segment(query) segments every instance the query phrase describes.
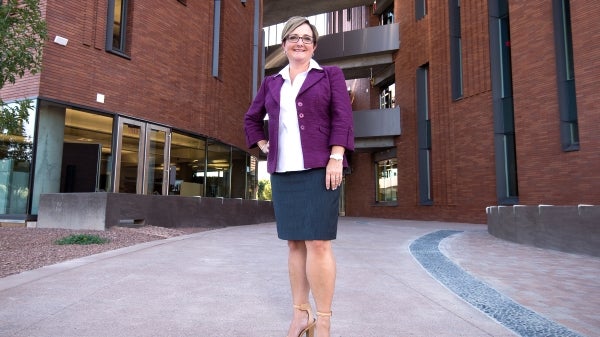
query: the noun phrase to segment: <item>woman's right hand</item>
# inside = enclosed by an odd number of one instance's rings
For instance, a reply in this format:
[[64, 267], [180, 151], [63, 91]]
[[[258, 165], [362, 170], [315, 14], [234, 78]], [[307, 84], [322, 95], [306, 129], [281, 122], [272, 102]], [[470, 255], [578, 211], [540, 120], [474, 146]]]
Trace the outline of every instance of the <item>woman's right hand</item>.
[[262, 140], [257, 143], [257, 144], [261, 150], [264, 154], [268, 154], [269, 152], [269, 142], [265, 140]]

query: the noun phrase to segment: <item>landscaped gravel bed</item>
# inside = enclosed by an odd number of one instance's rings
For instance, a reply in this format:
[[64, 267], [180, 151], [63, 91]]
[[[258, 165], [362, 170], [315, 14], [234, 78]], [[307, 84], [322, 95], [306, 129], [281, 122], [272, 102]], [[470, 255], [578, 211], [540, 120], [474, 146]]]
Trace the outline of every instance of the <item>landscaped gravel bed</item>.
[[[139, 227], [112, 227], [105, 231], [57, 229], [14, 227], [0, 227], [0, 278], [6, 276], [72, 259], [78, 258], [145, 242], [167, 238], [212, 229], [204, 227], [175, 229], [155, 226], [143, 226]], [[97, 235], [110, 241], [102, 244], [78, 245], [57, 245], [54, 241], [73, 234], [88, 234]]]

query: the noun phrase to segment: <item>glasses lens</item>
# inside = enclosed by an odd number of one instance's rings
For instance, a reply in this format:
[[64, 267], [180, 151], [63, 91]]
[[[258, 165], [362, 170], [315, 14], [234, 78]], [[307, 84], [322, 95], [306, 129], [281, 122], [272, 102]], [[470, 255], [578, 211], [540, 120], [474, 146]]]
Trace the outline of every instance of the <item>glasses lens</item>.
[[310, 44], [313, 42], [312, 37], [308, 36], [303, 36], [301, 37], [297, 35], [291, 35], [287, 37], [287, 40], [292, 43], [297, 43], [300, 39], [306, 44]]

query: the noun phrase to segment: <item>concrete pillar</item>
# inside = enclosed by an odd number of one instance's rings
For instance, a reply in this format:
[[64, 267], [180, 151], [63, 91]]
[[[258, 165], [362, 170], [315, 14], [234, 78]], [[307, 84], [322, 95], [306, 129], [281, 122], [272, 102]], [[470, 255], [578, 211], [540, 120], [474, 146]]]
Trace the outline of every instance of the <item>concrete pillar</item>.
[[56, 193], [60, 192], [60, 187], [62, 160], [64, 137], [65, 115], [65, 108], [60, 107], [48, 106], [44, 104], [40, 108], [38, 119], [38, 134], [36, 144], [34, 178], [34, 184], [32, 194], [32, 205], [31, 214], [38, 214], [39, 201], [41, 193]]

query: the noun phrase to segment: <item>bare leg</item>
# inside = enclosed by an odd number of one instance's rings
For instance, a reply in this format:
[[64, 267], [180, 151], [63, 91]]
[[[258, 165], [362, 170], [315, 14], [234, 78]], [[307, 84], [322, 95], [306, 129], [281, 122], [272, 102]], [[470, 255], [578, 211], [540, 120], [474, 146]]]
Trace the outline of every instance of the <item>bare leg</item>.
[[[336, 264], [333, 252], [331, 241], [306, 241], [307, 258], [306, 263], [306, 273], [318, 312], [326, 313], [330, 313], [334, 293], [336, 274]], [[330, 337], [330, 316], [318, 316], [317, 321], [316, 333], [318, 337]]]
[[[304, 241], [288, 241], [289, 252], [288, 261], [289, 276], [293, 302], [294, 305], [300, 305], [305, 303], [309, 303], [309, 295], [310, 289], [306, 273], [307, 249]], [[288, 332], [288, 337], [297, 337], [300, 332], [307, 326], [308, 318], [306, 311], [294, 309], [293, 319], [290, 325]]]

